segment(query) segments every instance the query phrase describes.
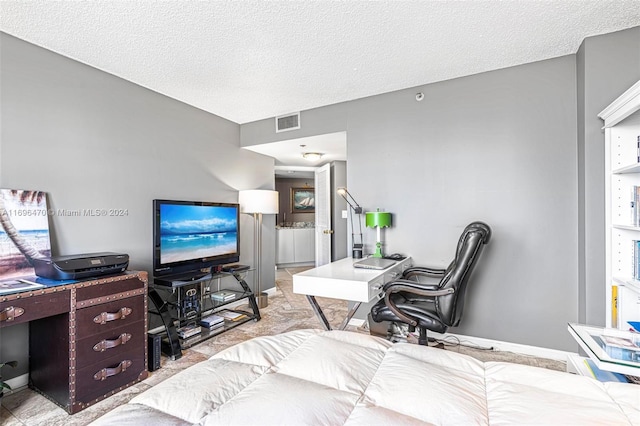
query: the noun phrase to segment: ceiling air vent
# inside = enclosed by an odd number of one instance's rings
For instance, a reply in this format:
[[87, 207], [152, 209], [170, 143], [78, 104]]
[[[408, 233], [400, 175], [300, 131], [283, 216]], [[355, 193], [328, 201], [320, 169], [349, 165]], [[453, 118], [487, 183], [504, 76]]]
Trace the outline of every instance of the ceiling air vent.
[[286, 131], [298, 129], [300, 128], [300, 113], [298, 112], [296, 113], [290, 114], [282, 116], [276, 117], [276, 133]]

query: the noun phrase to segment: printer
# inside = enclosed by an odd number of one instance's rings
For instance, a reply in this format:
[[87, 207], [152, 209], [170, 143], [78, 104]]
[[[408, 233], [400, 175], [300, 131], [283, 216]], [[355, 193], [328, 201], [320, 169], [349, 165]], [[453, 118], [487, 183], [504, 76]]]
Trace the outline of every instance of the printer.
[[124, 254], [108, 252], [102, 252], [100, 253], [95, 253], [37, 258], [32, 259], [36, 275], [44, 278], [56, 280], [72, 280], [96, 277], [124, 272], [128, 266], [129, 260], [128, 254]]

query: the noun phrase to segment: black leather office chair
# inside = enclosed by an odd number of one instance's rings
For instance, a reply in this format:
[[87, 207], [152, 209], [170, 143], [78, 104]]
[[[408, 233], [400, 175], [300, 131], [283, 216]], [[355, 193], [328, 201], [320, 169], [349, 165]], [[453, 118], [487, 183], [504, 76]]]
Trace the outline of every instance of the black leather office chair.
[[[387, 283], [383, 287], [383, 297], [371, 308], [371, 318], [376, 322], [388, 321], [407, 323], [413, 332], [417, 326], [420, 332], [419, 344], [427, 346], [427, 330], [443, 333], [450, 327], [459, 325], [462, 315], [466, 287], [471, 273], [485, 244], [490, 240], [491, 228], [483, 222], [473, 222], [465, 228], [459, 240], [454, 259], [446, 269], [436, 269], [425, 267], [411, 267], [405, 270], [400, 279]], [[440, 280], [430, 283], [421, 281], [425, 276]]]

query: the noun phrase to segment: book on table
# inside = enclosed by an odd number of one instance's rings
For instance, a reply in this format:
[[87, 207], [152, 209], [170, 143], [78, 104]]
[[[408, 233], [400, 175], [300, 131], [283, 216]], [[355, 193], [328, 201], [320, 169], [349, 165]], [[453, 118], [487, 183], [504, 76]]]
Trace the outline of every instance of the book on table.
[[611, 381], [624, 383], [628, 382], [625, 376], [621, 374], [599, 369], [591, 359], [587, 358], [583, 360], [591, 376], [601, 382], [607, 382]]
[[640, 351], [640, 347], [630, 339], [621, 337], [602, 335], [601, 338], [604, 343], [608, 346], [625, 349], [636, 351]]
[[45, 287], [43, 284], [33, 283], [22, 280], [14, 279], [16, 280], [7, 280], [0, 282], [0, 294], [6, 294], [32, 290]]
[[211, 294], [211, 298], [218, 301], [226, 301], [235, 299], [236, 295], [234, 292], [229, 291], [225, 290], [220, 290], [222, 291], [218, 291]]
[[247, 317], [247, 315], [243, 313], [231, 311], [229, 310], [223, 310], [225, 311], [217, 312], [217, 315], [221, 316], [227, 320], [233, 321], [237, 321], [239, 320]]
[[605, 335], [591, 335], [593, 339], [611, 359], [623, 361], [640, 362], [640, 346], [634, 342], [631, 338]]

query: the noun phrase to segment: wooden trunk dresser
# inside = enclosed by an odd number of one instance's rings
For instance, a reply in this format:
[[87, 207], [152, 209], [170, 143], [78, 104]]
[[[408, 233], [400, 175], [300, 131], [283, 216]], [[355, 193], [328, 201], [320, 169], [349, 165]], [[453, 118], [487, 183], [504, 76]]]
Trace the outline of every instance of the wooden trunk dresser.
[[19, 293], [0, 296], [0, 328], [29, 321], [29, 386], [55, 402], [73, 414], [147, 377], [147, 292], [148, 280], [146, 272], [127, 271], [123, 274]]

